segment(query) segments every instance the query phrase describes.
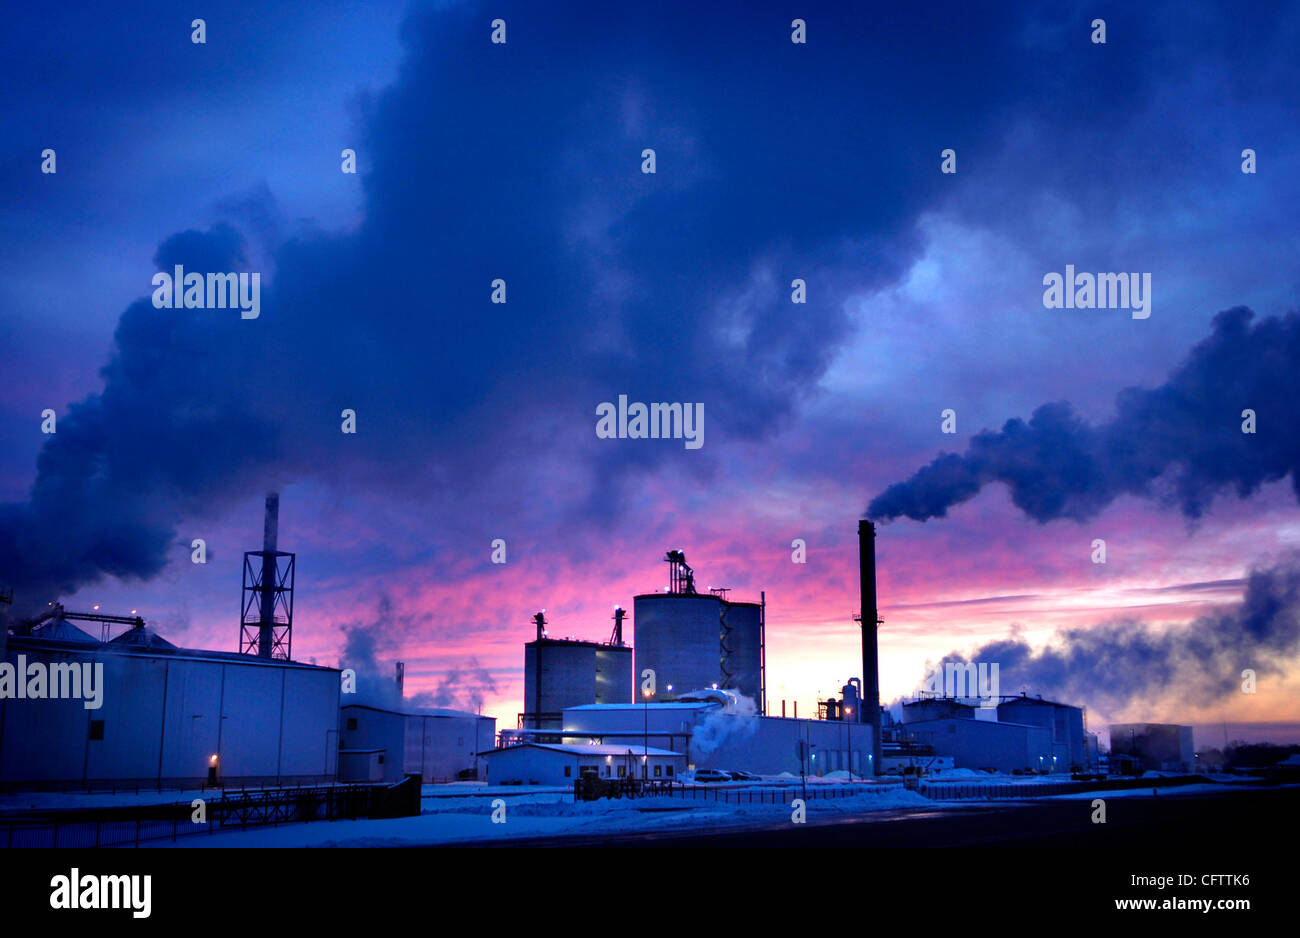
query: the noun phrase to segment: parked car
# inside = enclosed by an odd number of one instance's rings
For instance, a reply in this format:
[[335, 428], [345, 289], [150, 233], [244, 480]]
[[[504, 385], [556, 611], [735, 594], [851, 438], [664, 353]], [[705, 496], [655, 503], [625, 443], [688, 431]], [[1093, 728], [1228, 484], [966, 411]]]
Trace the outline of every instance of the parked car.
[[750, 772], [739, 770], [729, 770], [728, 773], [731, 779], [738, 781], [759, 781], [760, 777]]
[[730, 773], [714, 769], [697, 769], [694, 775], [695, 782], [700, 783], [709, 783], [730, 781], [731, 777]]

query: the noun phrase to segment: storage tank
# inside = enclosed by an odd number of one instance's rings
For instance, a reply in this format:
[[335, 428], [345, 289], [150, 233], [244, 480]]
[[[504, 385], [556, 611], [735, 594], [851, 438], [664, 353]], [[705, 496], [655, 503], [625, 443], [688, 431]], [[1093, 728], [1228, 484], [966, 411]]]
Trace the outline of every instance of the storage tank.
[[525, 644], [525, 692], [523, 726], [533, 728], [560, 728], [564, 708], [595, 703], [631, 703], [631, 647], [567, 639], [543, 638]]
[[723, 676], [720, 687], [737, 690], [741, 695], [753, 699], [757, 707], [762, 708], [762, 608], [758, 603], [744, 602], [723, 603], [720, 641], [723, 652], [720, 663]]
[[710, 688], [723, 682], [720, 620], [722, 601], [716, 594], [657, 593], [638, 595], [634, 600], [635, 676], [639, 687], [641, 673], [648, 668], [655, 670], [659, 698], [667, 696], [669, 684], [678, 692]]

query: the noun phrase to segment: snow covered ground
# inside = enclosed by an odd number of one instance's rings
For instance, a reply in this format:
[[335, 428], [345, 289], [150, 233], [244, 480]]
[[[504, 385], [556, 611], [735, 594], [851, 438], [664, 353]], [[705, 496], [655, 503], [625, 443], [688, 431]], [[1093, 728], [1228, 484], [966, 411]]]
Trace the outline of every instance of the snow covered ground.
[[[248, 847], [367, 847], [481, 843], [532, 837], [626, 833], [688, 829], [694, 831], [791, 823], [790, 800], [799, 796], [798, 788], [784, 790], [781, 804], [729, 804], [711, 801], [656, 797], [573, 803], [572, 793], [560, 797], [555, 791], [537, 791], [501, 800], [504, 804], [504, 822], [493, 822], [495, 792], [426, 799], [422, 816], [401, 819], [316, 822], [220, 833], [213, 836], [161, 843], [157, 846]], [[806, 822], [812, 824], [879, 811], [932, 807], [935, 802], [896, 786], [885, 786], [878, 792], [831, 799], [811, 798], [807, 801]]]

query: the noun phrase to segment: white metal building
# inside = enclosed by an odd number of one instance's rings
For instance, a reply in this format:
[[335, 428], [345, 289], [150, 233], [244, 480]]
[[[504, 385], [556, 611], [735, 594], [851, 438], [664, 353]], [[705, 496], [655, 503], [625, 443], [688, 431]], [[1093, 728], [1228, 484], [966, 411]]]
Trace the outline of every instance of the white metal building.
[[[381, 779], [397, 782], [406, 774], [420, 774], [426, 783], [453, 780], [459, 777], [482, 777], [482, 764], [478, 754], [493, 748], [495, 736], [495, 718], [451, 709], [422, 709], [402, 712], [361, 705], [348, 705], [341, 708], [340, 748], [350, 753], [340, 767], [340, 780], [368, 780], [376, 765], [382, 768]], [[373, 755], [365, 758], [351, 754], [369, 750]]]
[[653, 779], [675, 779], [686, 769], [686, 758], [683, 754], [664, 749], [626, 744], [611, 745], [523, 743], [483, 753], [483, 760], [487, 765], [486, 778], [490, 784], [518, 784], [571, 785], [582, 773], [590, 773], [602, 778], [642, 777], [642, 762], [647, 763], [646, 777]]
[[605, 744], [658, 747], [685, 753], [690, 767], [742, 770], [767, 775], [801, 773], [800, 742], [808, 755], [804, 765], [809, 775], [824, 775], [841, 770], [855, 775], [872, 774], [872, 732], [869, 724], [850, 722], [772, 717], [733, 711], [715, 702], [679, 702], [671, 703], [586, 705], [564, 709], [564, 743], [581, 744], [593, 739]]
[[145, 628], [103, 643], [64, 621], [56, 621], [28, 636], [8, 636], [4, 675], [33, 674], [74, 665], [90, 676], [102, 670], [102, 682], [94, 681], [99, 707], [86, 698], [52, 697], [48, 686], [41, 697], [16, 697], [11, 688], [0, 696], [0, 783], [31, 787], [89, 784], [196, 785], [210, 780], [212, 769], [223, 784], [293, 784], [333, 780], [337, 771], [340, 672], [336, 669], [233, 653], [178, 649]]

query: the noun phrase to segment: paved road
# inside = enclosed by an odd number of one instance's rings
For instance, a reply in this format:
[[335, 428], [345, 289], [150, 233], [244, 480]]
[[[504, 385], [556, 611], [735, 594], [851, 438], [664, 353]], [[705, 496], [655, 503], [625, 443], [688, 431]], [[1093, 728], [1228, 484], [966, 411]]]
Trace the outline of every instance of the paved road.
[[883, 812], [818, 824], [783, 824], [764, 828], [676, 831], [522, 839], [482, 846], [522, 847], [526, 846], [753, 847], [1098, 847], [1108, 849], [1150, 848], [1240, 852], [1243, 837], [1259, 835], [1294, 843], [1300, 816], [1300, 787], [1231, 792], [1227, 794], [1135, 796], [1108, 799], [1106, 824], [1093, 824], [1091, 801], [1081, 799], [1021, 802]]

